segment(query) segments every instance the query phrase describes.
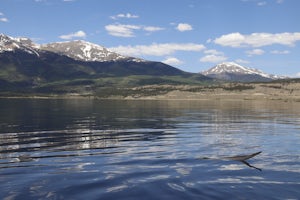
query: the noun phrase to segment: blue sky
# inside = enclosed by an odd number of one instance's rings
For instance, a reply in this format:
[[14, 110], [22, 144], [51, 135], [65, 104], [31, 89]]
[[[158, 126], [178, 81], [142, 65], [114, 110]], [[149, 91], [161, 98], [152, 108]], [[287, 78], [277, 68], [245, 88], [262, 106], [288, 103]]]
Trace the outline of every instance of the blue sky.
[[300, 0], [295, 0], [0, 0], [0, 32], [15, 37], [28, 37], [40, 44], [52, 42], [80, 39], [101, 45], [123, 54], [156, 61], [162, 61], [185, 71], [198, 72], [205, 70], [221, 62], [233, 61], [242, 65], [260, 69], [268, 73], [293, 76], [300, 76]]

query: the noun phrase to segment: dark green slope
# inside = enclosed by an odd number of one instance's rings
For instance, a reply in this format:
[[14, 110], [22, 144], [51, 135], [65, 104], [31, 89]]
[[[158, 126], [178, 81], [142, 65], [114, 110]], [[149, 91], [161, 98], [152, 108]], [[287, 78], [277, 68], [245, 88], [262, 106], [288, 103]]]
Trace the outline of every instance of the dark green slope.
[[137, 86], [151, 84], [198, 84], [202, 81], [211, 80], [203, 75], [184, 72], [171, 66], [158, 62], [138, 62], [123, 60], [125, 61], [97, 62], [88, 62], [78, 61], [68, 57], [51, 52], [45, 51], [40, 51], [38, 55], [19, 50], [0, 53], [0, 92], [12, 92], [33, 93], [37, 92], [50, 93], [62, 93], [86, 91], [87, 87], [89, 91], [94, 90], [100, 87], [117, 87]]

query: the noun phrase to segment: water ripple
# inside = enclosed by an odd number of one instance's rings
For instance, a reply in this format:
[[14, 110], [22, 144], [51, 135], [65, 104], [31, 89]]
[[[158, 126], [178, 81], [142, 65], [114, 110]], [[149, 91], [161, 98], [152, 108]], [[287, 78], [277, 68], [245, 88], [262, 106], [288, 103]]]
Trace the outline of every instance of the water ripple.
[[[11, 105], [11, 115], [1, 118], [0, 147], [0, 199], [225, 199], [296, 199], [299, 195], [300, 154], [299, 121], [299, 105], [273, 104], [263, 102], [191, 102], [147, 102], [75, 101], [50, 101], [27, 101], [17, 108]], [[262, 171], [255, 170], [238, 161], [221, 159], [222, 157], [253, 153], [262, 150], [260, 155], [249, 160], [250, 164], [262, 169]], [[26, 108], [30, 107], [30, 113]]]

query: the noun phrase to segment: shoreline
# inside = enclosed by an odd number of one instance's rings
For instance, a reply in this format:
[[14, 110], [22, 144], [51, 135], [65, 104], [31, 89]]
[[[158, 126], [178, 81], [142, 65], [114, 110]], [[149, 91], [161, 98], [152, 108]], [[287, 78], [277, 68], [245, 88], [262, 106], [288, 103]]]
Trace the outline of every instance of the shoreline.
[[227, 84], [201, 86], [183, 85], [149, 85], [136, 87], [110, 88], [106, 88], [105, 92], [109, 91], [109, 93], [104, 93], [100, 91], [87, 91], [83, 93], [79, 92], [75, 92], [58, 94], [53, 93], [49, 94], [43, 93], [0, 93], [0, 98], [3, 99], [58, 99], [87, 99], [120, 100], [194, 100], [192, 101], [201, 100], [246, 100], [244, 101], [253, 100], [275, 100], [300, 102], [300, 83], [225, 83]]
[[[204, 94], [191, 92], [187, 94], [186, 92], [178, 91], [174, 91], [163, 95], [145, 96], [127, 96], [125, 97], [116, 95], [107, 97], [102, 97], [91, 95], [92, 96], [78, 95], [68, 95], [70, 94], [62, 95], [49, 95], [15, 96], [0, 96], [0, 99], [67, 99], [86, 99], [107, 100], [159, 100], [166, 101], [170, 100], [183, 101], [207, 101], [211, 100], [234, 101], [255, 101], [259, 100], [276, 101], [285, 101], [300, 102], [300, 96], [273, 95], [261, 94], [220, 94]], [[176, 95], [173, 94], [176, 93]]]

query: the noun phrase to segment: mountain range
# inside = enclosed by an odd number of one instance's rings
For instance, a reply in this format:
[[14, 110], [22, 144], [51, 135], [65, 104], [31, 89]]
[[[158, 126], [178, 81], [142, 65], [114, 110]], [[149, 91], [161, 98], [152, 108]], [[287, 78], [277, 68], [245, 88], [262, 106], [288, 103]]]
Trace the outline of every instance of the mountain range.
[[80, 40], [52, 43], [40, 45], [27, 38], [15, 38], [0, 33], [0, 92], [9, 92], [13, 91], [20, 92], [51, 92], [55, 93], [60, 92], [78, 92], [78, 90], [97, 90], [97, 88], [110, 87], [136, 86], [154, 84], [199, 84], [217, 79], [231, 81], [245, 82], [266, 81], [270, 81], [281, 77], [267, 74], [255, 69], [244, 67], [235, 63], [222, 63], [202, 73], [193, 73], [185, 72], [169, 65], [159, 62], [148, 61], [143, 59], [125, 56], [119, 54], [99, 45]]
[[71, 90], [74, 85], [92, 88], [118, 86], [152, 84], [177, 84], [209, 80], [211, 79], [203, 75], [185, 72], [169, 65], [159, 62], [148, 61], [137, 58], [124, 56], [111, 51], [104, 47], [84, 41], [79, 40], [75, 41], [51, 43], [42, 45], [36, 44], [27, 38], [14, 38], [0, 33], [0, 91], [35, 91], [56, 92], [60, 90], [63, 92]]
[[110, 51], [106, 48], [99, 45], [80, 40], [61, 42], [52, 43], [41, 45], [33, 43], [29, 38], [14, 38], [0, 33], [0, 53], [5, 52], [24, 51], [30, 54], [34, 54], [38, 56], [46, 51], [69, 57], [79, 61], [96, 62], [119, 61], [132, 61], [141, 62], [144, 60], [135, 58], [123, 56], [114, 52]]

